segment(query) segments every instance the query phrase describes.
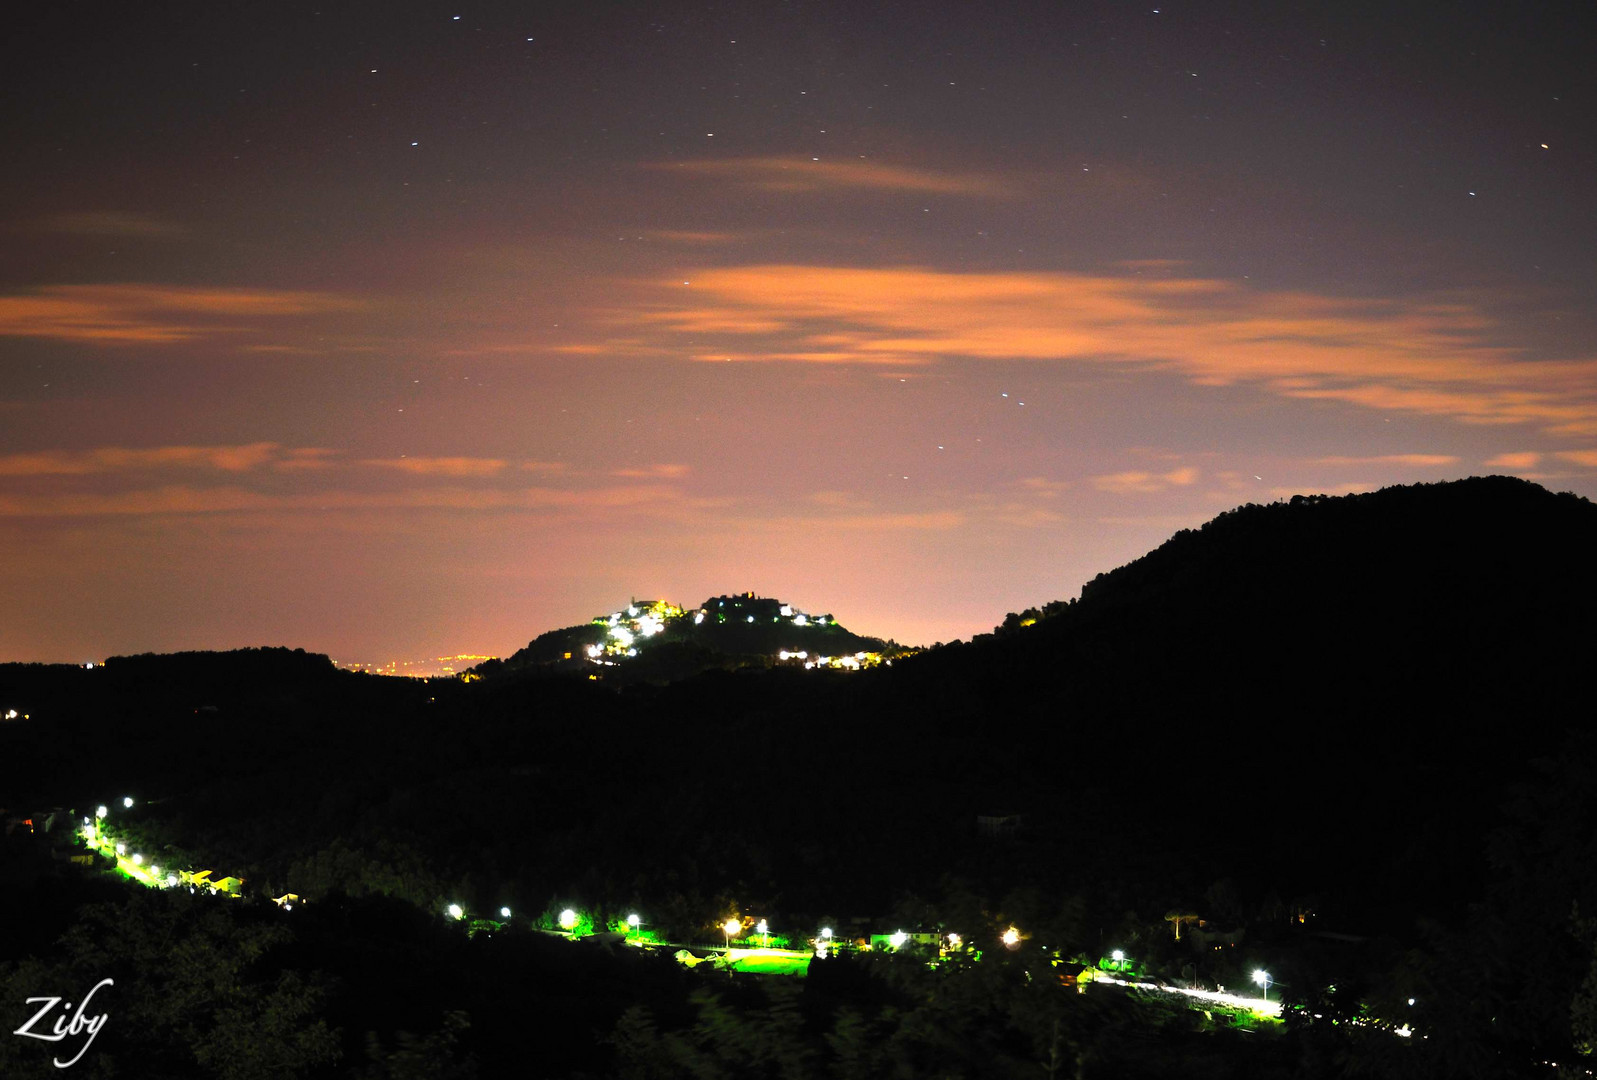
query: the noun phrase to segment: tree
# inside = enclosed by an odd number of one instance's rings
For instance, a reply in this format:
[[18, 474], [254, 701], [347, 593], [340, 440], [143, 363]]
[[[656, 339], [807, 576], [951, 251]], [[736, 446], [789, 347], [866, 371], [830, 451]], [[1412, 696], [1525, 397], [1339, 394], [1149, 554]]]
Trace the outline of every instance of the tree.
[[[212, 1077], [222, 1080], [280, 1080], [305, 1074], [338, 1058], [337, 1034], [318, 1016], [326, 995], [319, 976], [272, 965], [292, 936], [275, 910], [178, 892], [138, 891], [116, 902], [87, 905], [61, 940], [56, 955], [0, 971], [0, 990], [10, 1002], [41, 994], [78, 995], [107, 977], [107, 1023], [71, 1075], [100, 1078], [117, 1076]], [[8, 1079], [48, 1060], [48, 1055], [23, 1056], [22, 1040], [6, 1038], [0, 1046], [0, 1069]]]

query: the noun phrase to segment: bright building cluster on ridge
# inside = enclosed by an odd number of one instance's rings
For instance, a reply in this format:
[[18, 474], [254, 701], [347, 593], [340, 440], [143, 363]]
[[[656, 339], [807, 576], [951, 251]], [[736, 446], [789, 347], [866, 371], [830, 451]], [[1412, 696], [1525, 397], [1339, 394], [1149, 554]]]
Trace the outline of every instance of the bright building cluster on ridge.
[[[807, 669], [859, 670], [889, 662], [913, 650], [847, 630], [829, 613], [811, 613], [775, 598], [743, 593], [713, 596], [695, 607], [684, 607], [663, 599], [637, 600], [578, 625], [546, 632], [503, 662], [502, 667], [511, 670], [534, 666], [582, 672], [595, 681], [611, 677], [661, 679], [681, 678], [712, 667], [727, 670], [780, 667]], [[487, 663], [477, 670], [489, 676], [501, 667]], [[595, 668], [618, 669], [608, 673]]]
[[[593, 623], [607, 628], [606, 640], [602, 643], [588, 645], [586, 652], [589, 658], [597, 660], [602, 657], [637, 656], [638, 650], [636, 642], [657, 636], [664, 631], [669, 623], [683, 619], [687, 613], [680, 607], [661, 600], [633, 603], [624, 609], [606, 616], [595, 616]], [[702, 622], [703, 612], [694, 612], [696, 622]]]

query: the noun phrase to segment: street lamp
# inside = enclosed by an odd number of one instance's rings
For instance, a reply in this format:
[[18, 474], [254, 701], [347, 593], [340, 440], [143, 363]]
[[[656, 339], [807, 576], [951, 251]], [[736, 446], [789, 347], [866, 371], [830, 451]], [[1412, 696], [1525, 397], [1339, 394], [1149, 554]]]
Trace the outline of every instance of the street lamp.
[[447, 909], [448, 915], [457, 921], [463, 919], [464, 911], [460, 905], [456, 904], [450, 904]]
[[908, 941], [908, 935], [901, 930], [899, 930], [889, 937], [889, 942], [895, 951], [901, 948]]
[[1268, 987], [1271, 981], [1271, 975], [1262, 969], [1257, 969], [1252, 972], [1252, 980], [1261, 987], [1264, 1000], [1268, 1001]]
[[767, 948], [769, 943], [768, 924], [765, 919], [761, 919], [756, 926], [756, 930], [763, 938], [762, 944]]
[[1021, 939], [1021, 936], [1018, 930], [1011, 925], [1001, 936], [1002, 941], [1008, 948], [1013, 949], [1017, 947]]
[[631, 933], [636, 934], [641, 926], [641, 918], [636, 912], [628, 915], [626, 921]]
[[512, 915], [511, 909], [507, 906], [502, 906], [500, 910], [500, 914], [503, 919], [510, 919]]
[[577, 913], [572, 909], [563, 909], [559, 916], [559, 924], [562, 929], [568, 932], [573, 931], [577, 925], [578, 919]]
[[730, 950], [730, 944], [731, 938], [737, 935], [740, 931], [742, 927], [741, 921], [735, 918], [728, 918], [721, 927], [726, 939], [726, 949], [729, 954]]
[[99, 805], [96, 810], [96, 818], [103, 819], [108, 815], [108, 808], [104, 805]]
[[134, 801], [132, 797], [124, 797], [123, 802], [124, 808], [131, 809], [134, 804]]

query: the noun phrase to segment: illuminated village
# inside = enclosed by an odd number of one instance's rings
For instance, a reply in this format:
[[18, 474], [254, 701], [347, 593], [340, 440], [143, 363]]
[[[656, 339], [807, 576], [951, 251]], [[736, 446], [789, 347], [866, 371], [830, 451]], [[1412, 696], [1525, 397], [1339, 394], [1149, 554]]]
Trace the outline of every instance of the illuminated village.
[[[634, 600], [622, 609], [596, 616], [589, 623], [546, 633], [503, 662], [509, 668], [540, 666], [571, 669], [584, 667], [619, 668], [647, 657], [650, 651], [667, 645], [704, 651], [718, 657], [721, 667], [788, 667], [810, 670], [856, 671], [887, 664], [916, 650], [849, 632], [830, 613], [812, 614], [780, 600], [746, 592], [712, 597], [693, 609], [664, 600]], [[492, 670], [490, 664], [475, 670]]]

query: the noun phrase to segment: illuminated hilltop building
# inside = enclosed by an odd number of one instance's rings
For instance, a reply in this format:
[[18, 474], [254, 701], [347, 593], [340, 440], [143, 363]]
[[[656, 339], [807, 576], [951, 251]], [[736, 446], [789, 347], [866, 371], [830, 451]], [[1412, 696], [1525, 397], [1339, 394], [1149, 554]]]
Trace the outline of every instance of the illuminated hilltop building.
[[665, 600], [637, 600], [582, 624], [546, 632], [503, 661], [480, 669], [483, 673], [530, 668], [565, 669], [599, 680], [614, 674], [595, 669], [632, 668], [626, 678], [640, 677], [655, 680], [678, 678], [712, 667], [728, 669], [788, 666], [812, 669], [856, 670], [886, 662], [907, 651], [892, 643], [855, 634], [838, 624], [831, 614], [811, 614], [775, 598], [744, 592], [711, 597], [697, 607], [685, 608]]

